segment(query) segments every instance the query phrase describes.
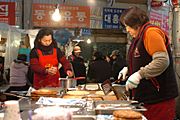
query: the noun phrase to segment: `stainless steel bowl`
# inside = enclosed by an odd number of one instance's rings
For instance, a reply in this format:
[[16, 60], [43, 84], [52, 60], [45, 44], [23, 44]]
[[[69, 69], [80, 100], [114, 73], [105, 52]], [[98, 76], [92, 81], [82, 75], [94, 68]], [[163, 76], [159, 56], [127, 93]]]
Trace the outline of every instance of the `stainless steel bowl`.
[[59, 78], [62, 88], [63, 88], [67, 91], [68, 88], [75, 88], [76, 86], [76, 81], [70, 78]]

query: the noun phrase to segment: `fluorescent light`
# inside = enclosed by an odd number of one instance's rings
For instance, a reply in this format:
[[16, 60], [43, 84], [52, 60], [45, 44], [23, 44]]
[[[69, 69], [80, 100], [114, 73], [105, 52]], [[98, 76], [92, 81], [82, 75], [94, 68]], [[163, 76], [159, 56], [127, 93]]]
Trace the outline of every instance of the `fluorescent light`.
[[79, 39], [75, 39], [71, 41], [80, 42], [84, 41], [85, 40]]

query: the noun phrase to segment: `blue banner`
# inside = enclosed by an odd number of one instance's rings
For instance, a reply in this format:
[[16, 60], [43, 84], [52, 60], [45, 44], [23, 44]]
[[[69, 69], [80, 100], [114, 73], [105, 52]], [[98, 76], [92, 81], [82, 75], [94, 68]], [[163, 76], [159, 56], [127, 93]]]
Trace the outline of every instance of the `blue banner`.
[[91, 34], [91, 29], [87, 28], [82, 28], [82, 36], [90, 36]]
[[103, 28], [112, 29], [121, 29], [122, 27], [120, 23], [120, 18], [121, 14], [124, 9], [118, 8], [103, 8]]

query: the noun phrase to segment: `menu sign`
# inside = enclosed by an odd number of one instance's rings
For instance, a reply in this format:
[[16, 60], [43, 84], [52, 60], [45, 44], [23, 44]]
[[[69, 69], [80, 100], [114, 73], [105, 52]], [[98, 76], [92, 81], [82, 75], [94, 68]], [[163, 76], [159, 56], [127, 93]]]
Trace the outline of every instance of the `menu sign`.
[[15, 2], [0, 2], [0, 23], [6, 23], [10, 25], [15, 25]]
[[53, 4], [33, 4], [33, 14], [32, 12], [33, 20], [33, 26], [40, 27], [64, 27], [69, 28], [82, 27], [89, 28], [90, 26], [90, 7], [86, 6], [76, 6], [58, 5], [60, 6], [59, 8], [61, 16], [61, 20], [58, 22], [53, 21], [51, 18], [52, 15], [55, 9], [55, 5]]
[[114, 29], [120, 29], [122, 27], [120, 23], [120, 16], [122, 12], [124, 9], [118, 8], [103, 8], [103, 28]]

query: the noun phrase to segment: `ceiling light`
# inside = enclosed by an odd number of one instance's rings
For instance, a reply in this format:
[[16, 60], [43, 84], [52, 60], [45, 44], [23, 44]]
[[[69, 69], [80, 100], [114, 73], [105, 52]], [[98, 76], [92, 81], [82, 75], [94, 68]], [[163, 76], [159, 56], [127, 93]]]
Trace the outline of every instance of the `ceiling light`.
[[92, 40], [91, 42], [91, 39], [87, 39], [86, 43], [87, 41], [87, 44], [91, 44]]
[[52, 20], [56, 21], [57, 22], [61, 20], [61, 16], [59, 8], [59, 7], [58, 3], [57, 6], [53, 14], [52, 15]]

